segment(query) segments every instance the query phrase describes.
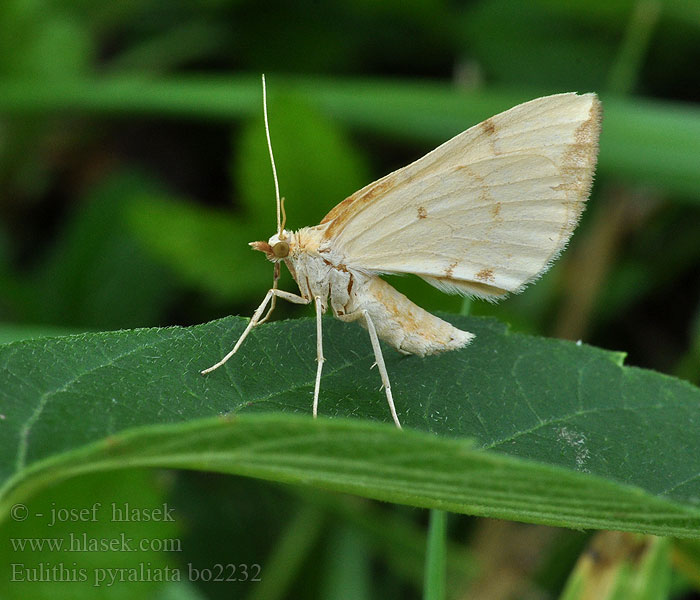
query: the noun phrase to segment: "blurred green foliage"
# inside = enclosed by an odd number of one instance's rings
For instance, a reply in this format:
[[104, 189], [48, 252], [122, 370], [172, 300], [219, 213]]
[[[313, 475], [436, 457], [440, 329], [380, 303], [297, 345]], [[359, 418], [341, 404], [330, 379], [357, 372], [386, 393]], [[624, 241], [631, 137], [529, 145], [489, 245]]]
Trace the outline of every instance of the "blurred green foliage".
[[[700, 3], [693, 0], [558, 0], [448, 2], [444, 0], [301, 2], [229, 0], [3, 0], [0, 11], [0, 342], [63, 332], [203, 322], [225, 314], [250, 314], [272, 279], [272, 268], [247, 242], [268, 237], [274, 229], [274, 192], [261, 118], [259, 74], [268, 73], [271, 133], [291, 227], [313, 224], [352, 190], [418, 157], [456, 132], [523, 100], [560, 91], [597, 91], [606, 107], [598, 175], [589, 208], [566, 253], [549, 274], [522, 294], [498, 305], [474, 303], [472, 313], [495, 315], [522, 331], [573, 338], [628, 353], [628, 362], [700, 381]], [[424, 516], [399, 507], [391, 526], [380, 517], [370, 529], [357, 526], [376, 508], [360, 501], [347, 510], [345, 499], [332, 498], [315, 514], [293, 491], [198, 474], [180, 477], [173, 497], [190, 511], [191, 548], [202, 548], [221, 531], [229, 538], [211, 560], [225, 561], [226, 546], [253, 548], [260, 521], [270, 526], [254, 557], [263, 564], [274, 553], [280, 584], [267, 597], [330, 597], [340, 580], [349, 597], [368, 598], [368, 579], [375, 598], [418, 597], [422, 584], [409, 543], [388, 544], [397, 537], [411, 538]], [[520, 597], [537, 592], [555, 598], [581, 546], [581, 535], [564, 532], [538, 534], [524, 526], [503, 532], [487, 522], [455, 518], [449, 529], [452, 540], [478, 554], [482, 573], [449, 595], [475, 593], [501, 573], [504, 558], [485, 539], [538, 548], [541, 565], [560, 564], [537, 573], [537, 565], [506, 578]], [[426, 309], [458, 310], [461, 302], [409, 277], [391, 281]], [[681, 595], [700, 580], [700, 551], [689, 544], [672, 555], [686, 579], [674, 588]], [[163, 590], [163, 597], [228, 597], [225, 587], [212, 584]], [[280, 317], [309, 314], [305, 308], [280, 306]], [[353, 565], [355, 592], [339, 564]], [[207, 510], [205, 502], [226, 508], [226, 516]], [[74, 484], [77, 500], [92, 488]], [[296, 517], [277, 518], [279, 504]], [[281, 287], [295, 289], [288, 275]]]

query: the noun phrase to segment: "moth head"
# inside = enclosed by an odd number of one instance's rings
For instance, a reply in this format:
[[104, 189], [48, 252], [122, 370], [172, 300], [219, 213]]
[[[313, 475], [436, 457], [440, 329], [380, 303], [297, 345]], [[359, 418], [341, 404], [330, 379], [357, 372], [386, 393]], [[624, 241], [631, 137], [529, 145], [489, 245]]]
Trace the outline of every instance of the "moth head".
[[269, 261], [278, 262], [288, 257], [290, 253], [291, 234], [284, 229], [282, 232], [274, 235], [266, 242], [262, 241], [250, 242], [250, 246], [255, 250], [264, 252]]

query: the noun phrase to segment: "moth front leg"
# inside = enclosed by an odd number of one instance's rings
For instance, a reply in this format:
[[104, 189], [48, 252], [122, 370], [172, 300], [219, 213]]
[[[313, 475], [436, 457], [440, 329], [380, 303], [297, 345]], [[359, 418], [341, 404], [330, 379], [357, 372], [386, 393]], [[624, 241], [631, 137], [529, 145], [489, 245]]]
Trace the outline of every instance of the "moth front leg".
[[238, 350], [253, 327], [261, 323], [261, 317], [266, 307], [272, 298], [278, 297], [297, 304], [309, 304], [311, 300], [295, 294], [274, 288], [272, 288], [267, 293], [263, 301], [253, 315], [247, 327], [241, 335], [233, 348], [225, 357], [215, 364], [208, 368], [201, 371], [201, 374], [204, 375], [220, 367], [228, 361]]
[[[270, 317], [275, 308], [277, 295], [273, 294], [271, 300], [269, 309], [267, 313], [257, 324], [261, 324], [267, 321]], [[280, 263], [276, 262], [274, 265], [273, 274], [273, 284], [272, 289], [276, 291], [280, 275]]]

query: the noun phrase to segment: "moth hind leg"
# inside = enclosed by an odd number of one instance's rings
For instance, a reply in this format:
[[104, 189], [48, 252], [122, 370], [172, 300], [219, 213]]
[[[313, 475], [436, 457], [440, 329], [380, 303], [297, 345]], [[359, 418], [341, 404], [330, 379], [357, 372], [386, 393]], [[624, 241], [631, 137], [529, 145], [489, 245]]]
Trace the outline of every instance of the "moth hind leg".
[[314, 390], [313, 405], [313, 418], [317, 418], [321, 376], [325, 358], [323, 354], [322, 333], [322, 318], [323, 310], [322, 301], [319, 296], [315, 296], [314, 301], [315, 301], [317, 333], [317, 371]]
[[367, 310], [362, 310], [362, 314], [364, 318], [374, 352], [376, 364], [379, 370], [388, 403], [392, 417], [396, 426], [400, 429], [402, 428], [395, 407], [390, 383], [377, 333], [373, 322]]

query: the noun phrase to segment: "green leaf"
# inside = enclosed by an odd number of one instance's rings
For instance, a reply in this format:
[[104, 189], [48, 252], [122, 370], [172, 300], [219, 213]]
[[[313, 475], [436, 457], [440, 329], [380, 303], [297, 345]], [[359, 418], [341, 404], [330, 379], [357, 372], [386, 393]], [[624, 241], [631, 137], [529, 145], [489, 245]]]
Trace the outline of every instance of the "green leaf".
[[405, 504], [562, 526], [605, 528], [690, 537], [700, 535], [700, 391], [694, 386], [657, 373], [621, 366], [622, 355], [572, 343], [510, 333], [496, 321], [474, 318], [454, 318], [454, 323], [477, 334], [476, 342], [462, 351], [424, 358], [402, 356], [387, 348], [386, 359], [404, 432], [386, 424], [390, 419], [365, 331], [328, 318], [324, 322], [326, 364], [319, 412], [324, 417], [315, 422], [309, 417], [315, 370], [314, 321], [307, 319], [274, 323], [255, 330], [238, 355], [223, 368], [202, 378], [198, 372], [222, 356], [241, 332], [246, 320], [230, 318], [191, 328], [148, 329], [24, 341], [0, 347], [0, 368], [4, 384], [0, 390], [0, 481], [4, 481], [0, 514], [35, 490], [59, 479], [86, 472], [135, 466], [164, 466], [218, 471], [322, 487]]

